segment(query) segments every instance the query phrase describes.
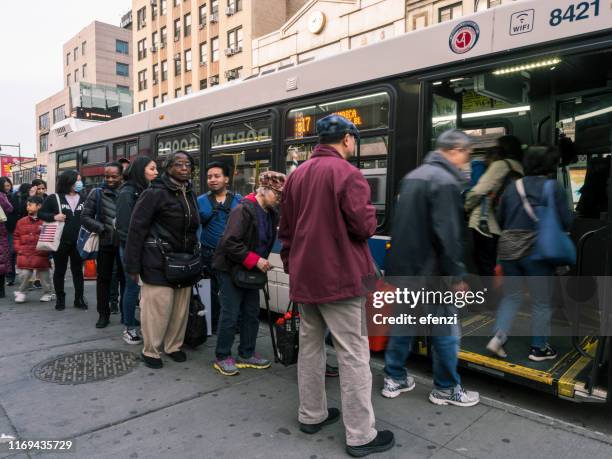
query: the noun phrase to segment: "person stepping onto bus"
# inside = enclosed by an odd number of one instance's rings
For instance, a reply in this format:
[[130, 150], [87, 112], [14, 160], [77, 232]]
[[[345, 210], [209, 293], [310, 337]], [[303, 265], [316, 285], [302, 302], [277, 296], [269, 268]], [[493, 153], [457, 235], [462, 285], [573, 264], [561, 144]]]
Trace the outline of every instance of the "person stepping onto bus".
[[125, 284], [122, 269], [119, 262], [119, 238], [115, 226], [115, 222], [117, 214], [116, 207], [118, 192], [123, 180], [122, 167], [119, 163], [108, 163], [104, 169], [104, 180], [101, 186], [92, 190], [87, 197], [81, 216], [82, 227], [99, 236], [99, 249], [97, 257], [97, 271], [96, 288], [97, 310], [99, 317], [95, 328], [105, 328], [109, 323], [111, 311], [110, 304], [111, 283], [115, 266], [118, 266], [121, 294], [123, 295]]
[[146, 156], [138, 156], [125, 174], [127, 182], [121, 187], [117, 201], [117, 212], [116, 227], [120, 242], [120, 248], [121, 262], [124, 269], [125, 279], [125, 290], [122, 299], [122, 313], [124, 326], [123, 339], [127, 344], [140, 344], [142, 340], [137, 331], [138, 323], [135, 317], [136, 307], [139, 303], [140, 287], [125, 271], [125, 251], [132, 213], [139, 196], [149, 187], [151, 182], [158, 176], [157, 165], [153, 160]]
[[212, 267], [212, 260], [214, 252], [225, 229], [230, 211], [236, 207], [242, 199], [241, 195], [228, 190], [230, 172], [227, 163], [212, 162], [207, 165], [206, 172], [207, 184], [209, 191], [198, 198], [198, 204], [202, 226], [201, 238], [203, 266], [210, 276], [211, 282], [211, 325], [213, 334], [217, 332], [220, 311], [219, 294], [219, 282], [217, 276]]
[[[528, 358], [534, 362], [557, 358], [557, 352], [547, 343], [550, 333], [552, 285], [551, 278], [555, 272], [555, 266], [544, 260], [537, 260], [531, 253], [537, 234], [538, 225], [528, 212], [537, 206], [545, 206], [547, 198], [544, 194], [544, 184], [553, 182], [555, 202], [558, 218], [564, 230], [569, 231], [573, 218], [568, 208], [565, 192], [556, 180], [549, 179], [555, 174], [559, 159], [558, 149], [543, 147], [531, 147], [526, 151], [524, 159], [525, 178], [509, 187], [502, 196], [497, 216], [502, 231], [498, 251], [498, 255], [504, 275], [503, 290], [503, 298], [498, 308], [493, 337], [486, 346], [488, 350], [502, 358], [507, 356], [503, 346], [507, 340], [515, 317], [523, 300], [523, 281], [526, 281], [532, 308], [532, 331], [531, 346]], [[521, 184], [527, 204], [524, 203], [519, 190]]]
[[[81, 193], [83, 189], [83, 183], [78, 172], [74, 170], [66, 170], [59, 175], [56, 187], [57, 193], [51, 195], [46, 198], [38, 215], [43, 220], [48, 222], [61, 221], [65, 223], [62, 233], [58, 250], [53, 253], [54, 270], [53, 281], [56, 297], [55, 310], [64, 310], [66, 294], [64, 288], [64, 282], [69, 260], [75, 293], [74, 308], [86, 310], [88, 306], [84, 298], [83, 261], [77, 249], [77, 240], [81, 225], [81, 215], [84, 203], [84, 199]], [[58, 209], [58, 198], [62, 208]]]
[[522, 146], [518, 138], [509, 135], [498, 138], [493, 160], [475, 186], [466, 194], [465, 209], [469, 214], [469, 227], [472, 233], [473, 247], [473, 255], [479, 276], [491, 277], [495, 275], [495, 269], [497, 262], [497, 244], [501, 231], [495, 215], [500, 199], [508, 185], [524, 175], [522, 164]]
[[[466, 185], [461, 170], [469, 161], [472, 145], [470, 137], [461, 131], [452, 129], [442, 133], [436, 143], [436, 150], [428, 154], [423, 164], [405, 177], [402, 181], [392, 226], [391, 249], [388, 256], [385, 275], [390, 276], [446, 276], [458, 279], [452, 289], [466, 291], [467, 285], [461, 280], [466, 274], [463, 256], [464, 211], [461, 193]], [[464, 389], [457, 371], [460, 340], [459, 325], [451, 325], [442, 330], [432, 330], [433, 364], [434, 387], [429, 396], [431, 402], [438, 405], [474, 406], [479, 402], [479, 393]], [[413, 336], [390, 336], [385, 355], [385, 377], [382, 395], [391, 399], [414, 389], [415, 379], [407, 374], [405, 363], [410, 354], [413, 341]]]
[[368, 239], [375, 234], [377, 224], [375, 209], [370, 200], [371, 190], [362, 173], [347, 161], [355, 155], [360, 135], [355, 125], [341, 115], [330, 115], [316, 122], [319, 142], [310, 158], [289, 175], [282, 199], [279, 235], [282, 245], [281, 256], [285, 271], [289, 276], [290, 299], [300, 305], [300, 341], [298, 361], [299, 408], [298, 417], [301, 431], [310, 434], [318, 432], [323, 426], [339, 421], [340, 411], [336, 408], [328, 408], [325, 387], [326, 358], [324, 341], [326, 330], [330, 330], [338, 358], [343, 418], [346, 431], [346, 451], [353, 456], [362, 456], [391, 449], [394, 444], [394, 434], [389, 431], [377, 431], [371, 397], [372, 379], [368, 338], [362, 335], [362, 302], [366, 300], [362, 280], [374, 274], [374, 264], [368, 246]]
[[[272, 363], [255, 352], [256, 343], [259, 326], [260, 292], [258, 288], [245, 288], [237, 286], [233, 280], [233, 274], [239, 269], [267, 271], [273, 268], [267, 258], [271, 252], [276, 238], [278, 222], [278, 206], [285, 181], [285, 174], [268, 170], [259, 176], [256, 192], [248, 195], [230, 213], [225, 231], [213, 256], [213, 267], [218, 275], [220, 290], [219, 298], [221, 305], [215, 361], [213, 367], [223, 375], [230, 376], [238, 374], [240, 368], [267, 369]], [[232, 356], [232, 348], [240, 317], [240, 342], [236, 361]]]
[[125, 269], [135, 283], [142, 279], [141, 298], [141, 330], [144, 344], [142, 358], [146, 366], [156, 369], [162, 368], [163, 364], [160, 354], [162, 350], [175, 362], [184, 362], [188, 356], [181, 349], [186, 331], [192, 288], [198, 278], [175, 281], [181, 275], [174, 269], [169, 280], [168, 275], [169, 264], [166, 257], [191, 262], [197, 254], [199, 264], [199, 244], [197, 234], [200, 224], [196, 198], [192, 190], [191, 181], [196, 162], [187, 152], [180, 150], [169, 155], [164, 163], [164, 172], [140, 196], [134, 207], [128, 233], [125, 255]]
[[47, 302], [51, 301], [55, 298], [50, 280], [50, 268], [49, 253], [45, 251], [41, 251], [36, 249], [41, 227], [43, 223], [38, 217], [38, 213], [42, 206], [44, 200], [39, 196], [31, 196], [27, 198], [27, 209], [28, 215], [20, 219], [17, 223], [14, 233], [13, 238], [15, 250], [17, 254], [17, 260], [16, 265], [19, 270], [19, 282], [17, 290], [15, 292], [15, 303], [21, 303], [25, 302], [28, 288], [30, 282], [36, 274], [41, 281], [43, 288], [43, 294], [40, 299], [41, 302]]

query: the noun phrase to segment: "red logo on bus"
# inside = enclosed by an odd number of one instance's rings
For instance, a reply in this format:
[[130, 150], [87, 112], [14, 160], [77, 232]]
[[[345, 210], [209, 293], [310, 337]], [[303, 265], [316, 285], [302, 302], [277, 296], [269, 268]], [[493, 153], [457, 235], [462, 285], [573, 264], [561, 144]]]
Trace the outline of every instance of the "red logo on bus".
[[476, 44], [479, 38], [480, 31], [478, 25], [472, 21], [464, 21], [457, 25], [452, 32], [449, 39], [449, 45], [452, 51], [457, 54], [463, 54], [471, 50]]

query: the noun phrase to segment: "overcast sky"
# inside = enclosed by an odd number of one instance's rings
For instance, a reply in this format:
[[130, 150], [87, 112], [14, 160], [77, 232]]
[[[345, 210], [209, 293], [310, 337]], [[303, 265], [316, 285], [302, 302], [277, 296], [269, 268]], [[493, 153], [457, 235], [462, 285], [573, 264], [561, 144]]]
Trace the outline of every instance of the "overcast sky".
[[[94, 20], [105, 22], [118, 26], [122, 15], [131, 9], [131, 0], [35, 0], [23, 3], [14, 1], [0, 0], [0, 144], [13, 144], [22, 143], [22, 156], [36, 156], [35, 104], [63, 89], [63, 44]], [[17, 149], [3, 147], [1, 152], [17, 155]]]

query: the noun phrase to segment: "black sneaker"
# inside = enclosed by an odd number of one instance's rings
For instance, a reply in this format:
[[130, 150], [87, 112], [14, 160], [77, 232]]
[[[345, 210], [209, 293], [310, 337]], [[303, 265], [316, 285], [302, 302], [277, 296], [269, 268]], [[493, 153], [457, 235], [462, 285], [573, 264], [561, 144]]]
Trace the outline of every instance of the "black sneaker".
[[340, 410], [336, 408], [328, 408], [328, 417], [323, 421], [319, 423], [315, 424], [305, 424], [300, 422], [300, 430], [307, 434], [314, 434], [320, 431], [322, 427], [332, 424], [338, 421], [340, 417]]
[[161, 358], [156, 358], [147, 356], [141, 353], [141, 357], [145, 365], [150, 368], [155, 369], [160, 369], [163, 367], [163, 363]]
[[74, 305], [74, 307], [78, 309], [86, 310], [88, 309], [88, 305], [83, 297], [77, 297], [79, 298], [75, 298]]
[[395, 444], [394, 435], [391, 431], [384, 430], [382, 431], [378, 431], [377, 435], [374, 440], [364, 445], [358, 446], [346, 446], [346, 450], [349, 455], [353, 457], [363, 457], [372, 454], [386, 451], [392, 448]]
[[55, 309], [59, 311], [64, 310], [65, 308], [65, 293], [57, 293], [56, 296], [56, 300]]
[[95, 326], [96, 328], [101, 329], [107, 327], [109, 324], [109, 318], [105, 316], [100, 316]]
[[118, 303], [111, 303], [110, 306], [110, 313], [113, 314], [118, 314], [119, 312]]
[[185, 362], [187, 359], [186, 353], [180, 350], [169, 354], [167, 354], [170, 358], [176, 362]]
[[533, 347], [532, 345], [529, 356], [530, 360], [538, 362], [540, 361], [549, 360], [557, 358], [557, 353], [549, 344], [545, 344], [544, 348]]

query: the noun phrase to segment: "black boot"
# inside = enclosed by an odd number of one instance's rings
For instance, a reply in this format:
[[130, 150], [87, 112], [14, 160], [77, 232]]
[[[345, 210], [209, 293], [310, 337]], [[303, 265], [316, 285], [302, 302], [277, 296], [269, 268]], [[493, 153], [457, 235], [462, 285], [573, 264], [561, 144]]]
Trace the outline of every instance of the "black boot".
[[5, 275], [0, 275], [0, 298], [5, 298]]
[[56, 302], [55, 309], [59, 311], [60, 310], [64, 310], [65, 308], [65, 293], [56, 293]]
[[88, 309], [88, 305], [82, 295], [76, 297], [74, 303], [74, 307], [78, 309], [86, 310]]

